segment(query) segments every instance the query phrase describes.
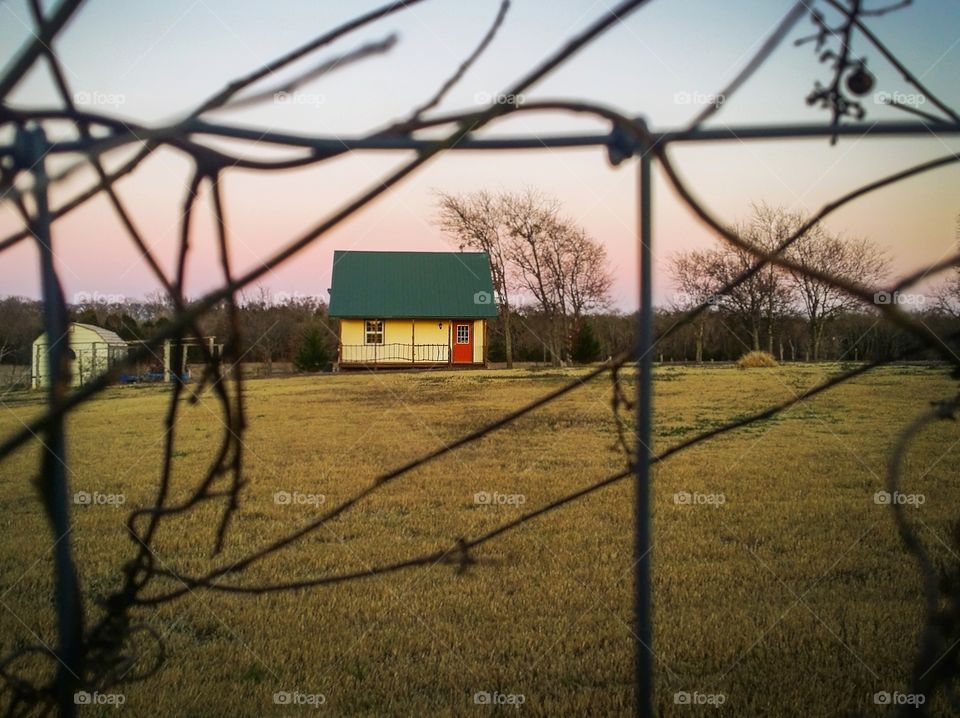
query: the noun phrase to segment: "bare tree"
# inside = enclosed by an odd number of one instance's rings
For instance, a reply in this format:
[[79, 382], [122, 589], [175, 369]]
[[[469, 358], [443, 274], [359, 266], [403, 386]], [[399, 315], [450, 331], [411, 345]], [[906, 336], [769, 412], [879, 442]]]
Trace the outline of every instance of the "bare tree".
[[[808, 358], [815, 361], [820, 358], [822, 339], [826, 327], [841, 315], [858, 308], [859, 300], [834, 283], [825, 282], [810, 274], [810, 270], [826, 273], [869, 286], [879, 286], [887, 274], [889, 261], [886, 254], [865, 238], [847, 239], [829, 233], [820, 224], [810, 227], [789, 249], [787, 256], [796, 267], [786, 272], [769, 264], [723, 297], [713, 296], [734, 277], [746, 270], [752, 263], [750, 253], [726, 246], [717, 249], [682, 253], [672, 256], [671, 273], [681, 296], [678, 307], [688, 309], [706, 301], [720, 305], [722, 313], [734, 319], [748, 333], [753, 350], [760, 350], [762, 330], [766, 328], [767, 350], [773, 354], [775, 327], [798, 308], [807, 320], [809, 348]], [[751, 218], [737, 227], [740, 237], [769, 253], [804, 226], [806, 219], [800, 213], [760, 203], [754, 206]], [[706, 317], [701, 314], [697, 326], [697, 356], [700, 361]]]
[[546, 256], [549, 235], [560, 232], [559, 205], [556, 200], [548, 198], [534, 190], [528, 189], [521, 193], [500, 195], [500, 204], [510, 240], [508, 247], [508, 258], [522, 289], [530, 293], [545, 314], [552, 316], [557, 313], [558, 298], [554, 290], [556, 283], [550, 273], [550, 263]]
[[[760, 333], [765, 326], [767, 333], [767, 351], [773, 354], [775, 328], [790, 311], [792, 298], [789, 284], [783, 271], [771, 264], [764, 267], [736, 291], [730, 293], [730, 298], [739, 308], [749, 327], [753, 350], [760, 350]], [[741, 236], [749, 243], [765, 252], [772, 252], [790, 236], [789, 226], [779, 220], [778, 214], [768, 215], [765, 205], [754, 205], [752, 218], [738, 227]], [[731, 247], [728, 251], [728, 263], [729, 273], [723, 277], [724, 283], [741, 272], [753, 263], [752, 254]]]
[[937, 308], [943, 313], [956, 319], [960, 319], [960, 271], [955, 271], [952, 276], [945, 280], [937, 286], [934, 295]]
[[570, 336], [584, 313], [607, 306], [612, 279], [607, 266], [606, 250], [601, 244], [591, 239], [583, 229], [560, 215], [560, 202], [531, 188], [521, 192], [493, 194], [481, 191], [459, 196], [439, 193], [440, 226], [459, 240], [461, 246], [488, 251], [495, 290], [502, 309], [508, 366], [512, 366], [512, 339], [510, 327], [511, 293], [527, 293], [547, 320], [548, 331], [544, 341], [554, 364], [560, 364]]
[[175, 305], [171, 300], [169, 294], [158, 288], [147, 293], [142, 303], [144, 311], [148, 313], [151, 318], [155, 320], [160, 317], [168, 317], [173, 315], [175, 311]]
[[[960, 319], [960, 267], [955, 267], [949, 276], [938, 284], [934, 291], [934, 299], [938, 310], [942, 313], [955, 319]], [[960, 248], [960, 214], [956, 219], [956, 228], [955, 232], [956, 244]]]
[[[748, 252], [728, 246], [714, 249], [681, 253], [673, 257], [671, 270], [678, 285], [686, 296], [685, 301], [691, 307], [705, 300], [718, 306], [720, 313], [730, 319], [747, 334], [751, 350], [760, 350], [762, 329], [767, 328], [768, 350], [772, 348], [775, 323], [787, 312], [789, 293], [782, 274], [768, 265], [722, 295], [719, 290], [751, 267], [754, 262]], [[767, 249], [766, 243], [758, 236], [750, 236], [746, 227], [739, 227], [740, 235]]]
[[582, 228], [565, 223], [556, 250], [550, 257], [557, 263], [558, 269], [556, 276], [560, 279], [561, 295], [561, 307], [577, 321], [588, 311], [604, 309], [609, 306], [609, 294], [613, 279], [607, 267], [607, 258], [605, 246], [592, 240]]
[[[688, 310], [704, 303], [716, 306], [720, 314], [729, 318], [747, 335], [750, 348], [756, 351], [761, 350], [761, 335], [766, 328], [767, 350], [773, 353], [775, 327], [789, 311], [790, 298], [789, 289], [782, 272], [772, 265], [766, 265], [737, 286], [721, 295], [721, 288], [730, 283], [732, 279], [748, 270], [754, 262], [752, 255], [745, 250], [724, 244], [718, 248], [674, 254], [670, 260], [670, 272], [680, 295], [674, 302], [679, 309]], [[745, 240], [764, 251], [770, 252], [789, 235], [781, 235], [781, 228], [770, 225], [755, 207], [754, 216], [747, 222], [738, 224], [736, 231]], [[696, 361], [702, 361], [703, 341], [707, 317], [701, 313], [696, 322]]]
[[[883, 251], [866, 238], [845, 238], [830, 233], [820, 224], [809, 229], [790, 249], [786, 255], [798, 266], [788, 273], [793, 290], [808, 323], [810, 360], [819, 361], [824, 330], [839, 316], [858, 307], [860, 301], [833, 283], [825, 282], [809, 274], [807, 270], [826, 272], [846, 280], [857, 281], [866, 286], [880, 287], [889, 272], [889, 259]], [[755, 223], [766, 228], [775, 237], [787, 237], [806, 221], [802, 215], [768, 207], [756, 207]]]
[[507, 368], [513, 368], [512, 336], [510, 322], [510, 288], [508, 284], [508, 269], [506, 255], [505, 228], [499, 199], [484, 190], [460, 196], [444, 193], [439, 193], [439, 223], [442, 229], [459, 240], [461, 250], [467, 247], [488, 253], [493, 284], [502, 317]]
[[[678, 292], [673, 301], [675, 309], [679, 311], [688, 311], [702, 304], [709, 304], [715, 307], [717, 303], [717, 292], [720, 288], [709, 269], [709, 264], [712, 260], [712, 252], [690, 251], [674, 254], [670, 259], [670, 273]], [[708, 318], [707, 313], [700, 313], [693, 322], [695, 337], [695, 359], [698, 364], [703, 362], [704, 337]]]
[[555, 366], [561, 362], [576, 324], [584, 312], [608, 305], [611, 279], [604, 247], [589, 237], [584, 230], [560, 215], [559, 202], [530, 188], [520, 193], [500, 195], [501, 208], [509, 234], [507, 257], [521, 289], [529, 293], [543, 314], [550, 320], [547, 346]]
[[10, 296], [0, 299], [0, 363], [10, 362], [22, 364], [29, 364], [31, 360], [31, 347], [34, 340], [42, 331], [41, 305], [37, 302], [19, 297]]
[[239, 317], [244, 329], [244, 338], [246, 342], [241, 355], [248, 354], [264, 364], [267, 377], [273, 373], [273, 362], [277, 355], [286, 349], [289, 354], [294, 325], [292, 315], [278, 304], [273, 292], [266, 286], [258, 286], [256, 297], [244, 302]]

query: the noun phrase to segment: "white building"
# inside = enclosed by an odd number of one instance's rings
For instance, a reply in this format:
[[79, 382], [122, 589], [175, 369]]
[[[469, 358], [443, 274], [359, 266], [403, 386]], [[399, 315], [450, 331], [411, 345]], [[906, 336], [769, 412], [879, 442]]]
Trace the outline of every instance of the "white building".
[[[116, 362], [125, 358], [128, 350], [127, 343], [115, 332], [89, 324], [71, 323], [69, 327], [69, 348], [68, 353], [71, 359], [71, 386], [79, 386], [104, 372]], [[31, 384], [34, 389], [48, 386], [49, 376], [46, 333], [34, 340], [32, 348]]]

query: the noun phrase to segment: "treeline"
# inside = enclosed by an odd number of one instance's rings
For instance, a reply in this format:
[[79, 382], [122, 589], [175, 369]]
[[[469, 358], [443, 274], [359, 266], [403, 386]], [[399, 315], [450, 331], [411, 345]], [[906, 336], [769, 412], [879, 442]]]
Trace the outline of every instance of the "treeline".
[[[270, 374], [275, 362], [291, 362], [299, 369], [310, 371], [326, 369], [335, 360], [337, 349], [337, 325], [328, 318], [326, 304], [318, 298], [283, 294], [261, 289], [253, 296], [241, 296], [237, 316], [243, 344], [240, 350], [243, 361], [263, 363]], [[174, 315], [173, 306], [158, 292], [147, 299], [132, 301], [86, 301], [68, 306], [69, 321], [95, 325], [116, 332], [123, 340], [132, 341], [146, 339], [169, 323]], [[43, 331], [42, 303], [16, 296], [0, 299], [0, 364], [30, 365], [32, 343]], [[199, 320], [203, 335], [217, 337], [221, 342], [229, 333], [230, 319], [226, 303], [214, 308]]]
[[671, 257], [670, 269], [677, 292], [672, 306], [680, 313], [706, 304], [710, 311], [700, 313], [684, 331], [686, 347], [693, 346], [693, 359], [699, 361], [717, 357], [730, 358], [731, 338], [740, 351], [765, 351], [784, 360], [798, 360], [886, 358], [907, 348], [905, 336], [880, 323], [878, 314], [842, 288], [843, 284], [877, 288], [872, 300], [875, 306], [896, 304], [900, 308], [926, 317], [925, 321], [949, 346], [960, 310], [960, 276], [955, 269], [947, 279], [941, 280], [930, 296], [905, 288], [901, 291], [883, 291], [892, 281], [889, 256], [867, 239], [836, 234], [821, 224], [806, 228], [803, 214], [758, 204], [748, 222], [737, 225], [737, 234], [762, 253], [778, 253], [787, 240], [804, 228], [805, 232], [782, 251], [789, 264], [784, 267], [768, 264], [749, 274], [757, 259], [746, 250], [725, 243], [713, 249], [677, 253]]
[[[783, 254], [792, 262], [789, 270], [770, 264], [751, 272], [757, 257], [724, 242], [708, 249], [676, 253], [668, 259], [675, 292], [667, 307], [656, 310], [656, 361], [734, 361], [750, 351], [765, 351], [782, 361], [887, 359], [910, 349], [909, 337], [880, 321], [880, 313], [844, 291], [835, 280], [880, 288], [891, 284], [890, 257], [868, 239], [832, 233], [824, 224], [811, 226]], [[437, 224], [462, 247], [488, 252], [500, 315], [493, 326], [489, 356], [494, 361], [581, 363], [614, 356], [632, 347], [636, 318], [609, 312], [611, 277], [604, 247], [562, 213], [559, 201], [530, 189], [521, 192], [438, 194]], [[878, 291], [874, 305], [895, 303], [904, 309], [924, 316], [924, 322], [949, 344], [960, 314], [960, 275], [955, 272], [929, 297], [920, 293]], [[774, 253], [807, 222], [802, 214], [758, 203], [749, 219], [736, 227], [738, 235], [763, 252]], [[684, 322], [684, 314], [704, 305], [709, 309]]]
[[[683, 324], [684, 310], [660, 308], [654, 310], [654, 328], [656, 343], [653, 359], [658, 362], [718, 362], [735, 361], [753, 348], [753, 332], [736, 324], [730, 314], [719, 308], [713, 309], [694, 324]], [[850, 310], [833, 316], [824, 328], [820, 340], [819, 361], [867, 361], [892, 359], [903, 356], [914, 348], [916, 343], [910, 335], [882, 320], [878, 312], [873, 310]], [[575, 362], [603, 360], [628, 350], [634, 345], [637, 314], [604, 313], [582, 317], [580, 332], [570, 338], [571, 352], [570, 359]], [[813, 351], [807, 319], [800, 312], [779, 316], [771, 333], [763, 331], [761, 347], [782, 362], [813, 361]], [[513, 314], [512, 320], [514, 360], [520, 362], [550, 362], [549, 350], [545, 347], [540, 334], [546, 322], [535, 312], [526, 313], [522, 310]], [[931, 302], [928, 307], [916, 313], [930, 329], [942, 338], [951, 351], [960, 355], [960, 316], [946, 311], [936, 302]], [[490, 361], [502, 363], [505, 359], [502, 320], [491, 321]], [[927, 350], [911, 357], [920, 360], [932, 360], [942, 358], [935, 351]], [[595, 341], [595, 351], [584, 353], [583, 348], [591, 343]]]
[[[276, 363], [291, 364], [303, 371], [324, 370], [336, 359], [338, 329], [337, 320], [328, 318], [326, 303], [312, 297], [290, 298], [264, 291], [242, 301], [237, 315], [243, 338], [243, 361], [261, 363], [268, 374]], [[653, 360], [667, 362], [734, 361], [752, 348], [755, 336], [749, 324], [736, 316], [735, 310], [720, 303], [692, 324], [683, 324], [684, 311], [677, 308], [657, 308], [654, 313], [657, 342]], [[871, 309], [854, 309], [832, 315], [821, 331], [818, 359], [858, 361], [887, 359], [902, 355], [914, 345], [909, 335], [881, 320], [878, 312]], [[579, 364], [600, 361], [629, 350], [634, 344], [637, 315], [608, 312], [584, 315], [564, 340], [566, 361]], [[70, 320], [108, 328], [129, 341], [145, 339], [172, 319], [173, 311], [160, 299], [117, 303], [86, 303], [70, 306]], [[0, 364], [30, 365], [32, 341], [44, 330], [41, 302], [15, 297], [0, 298]], [[546, 338], [556, 323], [533, 307], [520, 307], [511, 311], [512, 348], [515, 362], [553, 363], [551, 341]], [[761, 345], [781, 361], [813, 361], [813, 349], [808, 318], [799, 310], [778, 315], [769, 332], [766, 324], [761, 325]], [[960, 313], [933, 299], [915, 313], [959, 354]], [[489, 360], [499, 363], [506, 360], [504, 322], [500, 316], [490, 321]], [[230, 320], [225, 306], [217, 307], [200, 321], [204, 334], [225, 338]], [[916, 358], [937, 358], [930, 351]]]
[[[655, 309], [656, 361], [735, 361], [748, 351], [765, 350], [781, 361], [855, 361], [892, 359], [913, 350], [912, 337], [883, 321], [876, 306], [865, 306], [824, 278], [828, 276], [875, 287], [890, 286], [889, 258], [866, 239], [838, 236], [817, 224], [785, 253], [794, 264], [794, 272], [767, 265], [729, 291], [722, 290], [754, 264], [754, 256], [727, 245], [675, 254], [670, 258], [670, 271], [676, 291], [668, 306]], [[488, 251], [500, 313], [490, 322], [489, 359], [494, 362], [589, 363], [617, 355], [633, 347], [637, 317], [607, 310], [611, 279], [603, 247], [561, 214], [556, 201], [530, 191], [522, 193], [439, 195], [439, 223], [465, 247]], [[240, 296], [237, 318], [242, 339], [241, 361], [262, 363], [269, 375], [275, 362], [291, 363], [302, 371], [324, 370], [337, 359], [338, 326], [320, 298], [258, 290]], [[173, 307], [161, 292], [136, 301], [105, 295], [83, 295], [69, 308], [70, 320], [109, 328], [128, 341], [148, 338], [174, 317]], [[954, 269], [927, 294], [877, 292], [874, 305], [893, 303], [921, 318], [951, 352], [960, 353], [960, 270]], [[32, 341], [42, 332], [42, 305], [36, 301], [9, 296], [0, 300], [0, 365], [30, 365]], [[804, 222], [801, 215], [758, 205], [749, 221], [737, 227], [739, 234], [761, 249], [772, 252]], [[223, 339], [231, 333], [228, 306], [223, 303], [199, 319], [203, 334]], [[685, 313], [703, 304], [709, 308], [687, 323]], [[935, 358], [939, 355], [927, 350], [916, 358]]]

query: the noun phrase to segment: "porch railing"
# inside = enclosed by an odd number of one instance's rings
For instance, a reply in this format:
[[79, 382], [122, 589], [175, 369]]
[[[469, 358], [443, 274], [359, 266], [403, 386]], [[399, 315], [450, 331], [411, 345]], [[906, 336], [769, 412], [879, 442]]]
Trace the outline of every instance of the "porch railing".
[[391, 343], [387, 344], [374, 344], [340, 345], [340, 363], [365, 363], [369, 364], [386, 363], [450, 363], [450, 346], [445, 344], [424, 344]]

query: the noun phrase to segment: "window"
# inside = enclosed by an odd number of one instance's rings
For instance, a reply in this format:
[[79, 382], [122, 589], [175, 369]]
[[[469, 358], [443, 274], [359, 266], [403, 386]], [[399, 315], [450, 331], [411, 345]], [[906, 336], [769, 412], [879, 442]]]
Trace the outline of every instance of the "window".
[[365, 344], [384, 344], [384, 335], [383, 320], [367, 320], [365, 323]]
[[470, 327], [466, 324], [457, 325], [456, 344], [470, 344]]

